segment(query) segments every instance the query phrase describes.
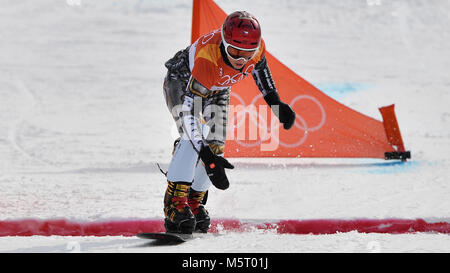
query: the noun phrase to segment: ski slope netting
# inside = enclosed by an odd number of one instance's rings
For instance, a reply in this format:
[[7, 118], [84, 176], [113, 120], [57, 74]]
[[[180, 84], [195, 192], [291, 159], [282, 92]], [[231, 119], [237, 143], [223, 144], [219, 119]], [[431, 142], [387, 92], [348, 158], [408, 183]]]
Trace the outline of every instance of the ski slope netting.
[[[278, 234], [330, 234], [357, 231], [363, 233], [380, 233], [399, 234], [420, 232], [441, 233], [450, 234], [450, 223], [446, 222], [435, 222], [431, 223], [421, 219], [365, 219], [343, 220], [333, 219], [303, 220], [253, 221], [250, 220], [246, 221], [234, 219], [218, 219], [212, 221], [210, 231], [212, 233], [231, 232], [251, 232], [257, 230], [272, 232]], [[77, 222], [64, 219], [49, 220], [29, 219], [0, 221], [0, 236], [31, 236], [35, 235], [44, 236], [50, 236], [54, 235], [63, 236], [133, 236], [142, 232], [165, 232], [163, 221], [159, 219], [145, 220], [121, 220], [90, 222]]]

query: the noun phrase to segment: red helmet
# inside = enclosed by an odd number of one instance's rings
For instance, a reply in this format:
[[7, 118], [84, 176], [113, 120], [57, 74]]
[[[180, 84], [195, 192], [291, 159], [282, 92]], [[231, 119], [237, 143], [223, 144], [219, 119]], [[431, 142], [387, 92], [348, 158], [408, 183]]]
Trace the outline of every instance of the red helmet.
[[236, 48], [240, 50], [249, 51], [255, 50], [259, 47], [261, 39], [261, 30], [260, 25], [256, 18], [248, 12], [242, 11], [236, 11], [227, 16], [222, 26], [222, 39], [226, 48], [229, 45]]

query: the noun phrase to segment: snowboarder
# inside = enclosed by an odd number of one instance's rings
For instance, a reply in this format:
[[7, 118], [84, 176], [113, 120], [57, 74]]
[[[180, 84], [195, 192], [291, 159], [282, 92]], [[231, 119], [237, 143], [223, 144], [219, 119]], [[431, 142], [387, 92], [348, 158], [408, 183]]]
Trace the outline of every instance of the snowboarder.
[[199, 38], [195, 43], [180, 51], [164, 64], [168, 70], [163, 86], [166, 103], [173, 116], [181, 137], [175, 141], [173, 156], [166, 174], [168, 183], [164, 199], [165, 228], [167, 232], [180, 233], [207, 232], [210, 225], [210, 218], [205, 207], [208, 189], [212, 185], [223, 191], [230, 186], [224, 169], [235, 168], [223, 156], [226, 133], [230, 88], [251, 73], [266, 102], [286, 129], [290, 129], [295, 122], [295, 114], [291, 107], [280, 100], [265, 57], [265, 44], [261, 37], [260, 24], [254, 16], [244, 11], [238, 11], [227, 16], [221, 28]]

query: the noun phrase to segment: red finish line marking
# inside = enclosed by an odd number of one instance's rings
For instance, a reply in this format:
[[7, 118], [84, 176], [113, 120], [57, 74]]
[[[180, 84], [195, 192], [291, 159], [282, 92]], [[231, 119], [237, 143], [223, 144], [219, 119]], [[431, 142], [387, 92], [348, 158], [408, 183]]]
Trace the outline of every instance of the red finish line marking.
[[[364, 219], [344, 220], [334, 219], [300, 220], [248, 221], [233, 219], [217, 219], [212, 221], [210, 231], [211, 233], [226, 232], [251, 232], [255, 230], [265, 230], [272, 231], [276, 234], [315, 234], [313, 235], [342, 233], [356, 231], [362, 233], [376, 233], [399, 234], [422, 232], [433, 233], [450, 233], [450, 223], [446, 222], [437, 222], [429, 223], [422, 219]], [[45, 236], [132, 236], [142, 232], [164, 232], [163, 220], [159, 219], [147, 220], [118, 220], [91, 222], [73, 221], [65, 219], [44, 220], [38, 219], [22, 219], [16, 220], [0, 221], [0, 236], [32, 236], [36, 235]]]

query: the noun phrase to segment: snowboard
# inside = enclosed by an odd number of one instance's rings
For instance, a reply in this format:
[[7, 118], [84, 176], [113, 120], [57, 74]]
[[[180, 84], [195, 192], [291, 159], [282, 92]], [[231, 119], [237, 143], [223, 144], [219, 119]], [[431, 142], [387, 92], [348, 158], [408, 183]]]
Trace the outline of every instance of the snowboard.
[[168, 233], [141, 233], [137, 234], [137, 237], [143, 239], [150, 239], [155, 240], [159, 243], [164, 244], [174, 244], [183, 243], [189, 240], [194, 238], [193, 234]]

